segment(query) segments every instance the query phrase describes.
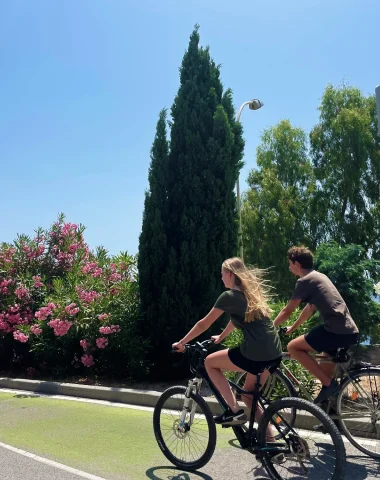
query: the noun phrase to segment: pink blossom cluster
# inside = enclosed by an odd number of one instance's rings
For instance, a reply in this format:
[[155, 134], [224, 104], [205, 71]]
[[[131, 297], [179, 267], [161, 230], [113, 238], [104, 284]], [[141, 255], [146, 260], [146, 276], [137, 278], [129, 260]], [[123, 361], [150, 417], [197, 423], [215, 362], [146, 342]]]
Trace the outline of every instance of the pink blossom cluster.
[[108, 344], [108, 339], [104, 337], [99, 337], [101, 338], [96, 339], [96, 344], [99, 349], [104, 349]]
[[81, 359], [82, 364], [87, 367], [90, 367], [94, 365], [94, 361], [92, 355], [91, 355], [86, 354], [82, 356]]
[[5, 280], [0, 281], [0, 294], [5, 295], [6, 295], [9, 293], [9, 289], [8, 288], [13, 282], [13, 280], [12, 279], [6, 280], [8, 279], [3, 279]]
[[107, 279], [112, 282], [116, 282], [121, 280], [122, 277], [120, 273], [114, 272], [116, 273], [111, 273], [108, 277]]
[[77, 287], [76, 289], [78, 296], [83, 303], [88, 304], [92, 303], [94, 301], [101, 296], [100, 295], [100, 294], [95, 291], [86, 291], [80, 287]]
[[81, 248], [81, 245], [78, 243], [74, 243], [70, 245], [69, 244], [68, 251], [71, 254], [75, 254], [77, 250]]
[[33, 334], [37, 336], [41, 334], [42, 333], [42, 329], [36, 325], [32, 325], [30, 328], [30, 330]]
[[68, 331], [72, 325], [72, 322], [66, 320], [55, 319], [48, 322], [48, 325], [54, 329], [54, 335], [57, 336], [64, 336]]
[[21, 285], [15, 289], [15, 293], [18, 299], [22, 300], [23, 301], [28, 301], [30, 298], [30, 293], [29, 289]]
[[101, 321], [103, 321], [109, 318], [110, 315], [106, 313], [103, 313], [98, 315], [98, 319]]
[[74, 256], [73, 254], [60, 251], [59, 252], [56, 257], [60, 265], [65, 268], [68, 268], [72, 266], [74, 260]]
[[45, 246], [43, 244], [39, 244], [36, 246], [29, 246], [24, 243], [26, 242], [23, 242], [21, 248], [21, 249], [27, 256], [30, 260], [32, 260], [41, 256], [42, 256], [45, 250]]
[[53, 303], [47, 303], [49, 304], [45, 307], [41, 307], [40, 310], [35, 313], [35, 317], [39, 319], [40, 320], [46, 320], [48, 316], [52, 314], [55, 309], [57, 308], [55, 304]]
[[13, 332], [13, 336], [15, 340], [21, 342], [21, 343], [25, 343], [28, 341], [29, 337], [30, 336], [26, 335], [18, 330], [16, 330]]
[[83, 339], [79, 341], [80, 345], [83, 349], [83, 350], [87, 350], [91, 345], [86, 339]]
[[120, 326], [118, 325], [113, 325], [109, 326], [99, 327], [99, 332], [105, 335], [116, 333], [120, 332]]
[[33, 312], [28, 307], [21, 310], [19, 305], [15, 304], [14, 306], [10, 306], [6, 311], [0, 312], [0, 328], [3, 332], [8, 333], [14, 331], [16, 325], [24, 324], [28, 324], [32, 320], [33, 316]]
[[44, 285], [41, 280], [41, 277], [39, 276], [33, 276], [34, 286], [36, 288], [43, 287]]
[[85, 273], [90, 274], [95, 278], [100, 277], [103, 272], [102, 268], [100, 268], [96, 262], [90, 262], [83, 266], [82, 271]]
[[76, 315], [79, 311], [80, 310], [75, 303], [71, 303], [71, 304], [65, 307], [65, 310], [68, 315], [72, 316]]
[[13, 257], [16, 251], [16, 249], [12, 247], [8, 247], [10, 248], [5, 249], [1, 252], [0, 253], [0, 263], [5, 263], [9, 264], [12, 263]]

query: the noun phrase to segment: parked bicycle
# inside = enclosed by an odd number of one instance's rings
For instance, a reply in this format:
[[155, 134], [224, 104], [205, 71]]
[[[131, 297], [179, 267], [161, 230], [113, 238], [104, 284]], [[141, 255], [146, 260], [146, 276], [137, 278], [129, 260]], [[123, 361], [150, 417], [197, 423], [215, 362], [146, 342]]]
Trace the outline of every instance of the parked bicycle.
[[[286, 478], [318, 478], [337, 480], [344, 478], [346, 459], [344, 444], [338, 430], [332, 421], [321, 408], [303, 399], [295, 398], [287, 398], [273, 402], [263, 396], [260, 391], [260, 376], [259, 374], [253, 392], [247, 392], [232, 382], [229, 383], [242, 395], [251, 395], [253, 404], [248, 425], [235, 425], [231, 426], [242, 448], [254, 454], [264, 467], [271, 479], [280, 480]], [[185, 351], [190, 354], [190, 368], [195, 377], [189, 381], [187, 386], [177, 386], [167, 389], [160, 397], [154, 409], [153, 422], [155, 436], [161, 450], [168, 460], [178, 468], [184, 470], [196, 470], [202, 468], [211, 458], [215, 450], [217, 433], [212, 412], [200, 393], [203, 380], [207, 382], [215, 397], [223, 410], [227, 409], [228, 405], [208, 377], [204, 364], [208, 351], [213, 345], [213, 341], [207, 340], [201, 343], [197, 342], [185, 345]], [[316, 434], [312, 430], [300, 429], [292, 415], [307, 423], [308, 427], [318, 423], [323, 425], [327, 435]], [[277, 432], [276, 441], [269, 441], [266, 435], [269, 422]], [[266, 411], [256, 426], [254, 421], [259, 403]]]
[[[374, 458], [380, 458], [380, 366], [358, 361], [349, 364], [351, 358], [348, 348], [337, 349], [335, 356], [315, 355], [316, 359], [322, 363], [331, 362], [335, 363], [334, 377], [340, 385], [340, 389], [337, 395], [324, 402], [323, 409], [337, 425], [340, 430], [355, 447], [362, 452]], [[282, 364], [265, 383], [263, 394], [272, 400], [282, 396], [300, 397], [312, 402], [314, 398], [306, 384], [305, 378], [298, 379], [287, 366], [287, 362], [296, 362], [284, 351]], [[233, 381], [239, 386], [243, 385], [245, 380], [245, 373], [237, 373]], [[281, 333], [285, 333], [286, 328], [280, 328]], [[318, 428], [323, 432], [323, 426]]]

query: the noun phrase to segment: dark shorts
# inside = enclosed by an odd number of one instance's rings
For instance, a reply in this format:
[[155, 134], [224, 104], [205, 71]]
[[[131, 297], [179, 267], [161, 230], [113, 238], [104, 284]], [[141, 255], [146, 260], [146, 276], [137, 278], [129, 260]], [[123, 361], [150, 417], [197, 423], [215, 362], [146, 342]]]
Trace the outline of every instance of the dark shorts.
[[338, 348], [347, 348], [357, 343], [359, 335], [358, 333], [354, 334], [336, 334], [329, 332], [325, 330], [324, 325], [319, 325], [311, 330], [305, 337], [305, 341], [317, 352], [323, 352], [329, 354], [335, 354]]
[[255, 375], [262, 372], [267, 369], [272, 373], [278, 368], [281, 362], [282, 358], [283, 357], [279, 357], [273, 360], [261, 361], [254, 361], [247, 358], [243, 356], [240, 350], [240, 347], [236, 347], [228, 350], [228, 356], [232, 363], [243, 370]]

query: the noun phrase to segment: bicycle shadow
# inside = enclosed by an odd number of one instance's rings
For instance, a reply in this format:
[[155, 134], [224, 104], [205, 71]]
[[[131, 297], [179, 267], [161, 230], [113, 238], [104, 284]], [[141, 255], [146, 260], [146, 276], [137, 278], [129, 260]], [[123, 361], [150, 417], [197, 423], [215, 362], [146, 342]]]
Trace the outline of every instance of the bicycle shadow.
[[206, 480], [214, 480], [213, 477], [199, 471], [195, 472], [188, 472], [180, 470], [174, 467], [166, 466], [158, 466], [147, 469], [145, 473], [147, 477], [151, 480]]

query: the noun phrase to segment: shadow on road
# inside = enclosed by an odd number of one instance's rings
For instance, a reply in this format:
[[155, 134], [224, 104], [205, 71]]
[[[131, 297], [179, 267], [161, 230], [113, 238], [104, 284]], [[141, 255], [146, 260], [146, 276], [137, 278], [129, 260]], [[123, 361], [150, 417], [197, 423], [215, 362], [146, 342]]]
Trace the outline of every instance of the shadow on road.
[[147, 477], [152, 480], [207, 480], [213, 480], [213, 477], [201, 472], [187, 472], [179, 470], [174, 467], [159, 466], [157, 467], [153, 467], [149, 469], [145, 472]]

